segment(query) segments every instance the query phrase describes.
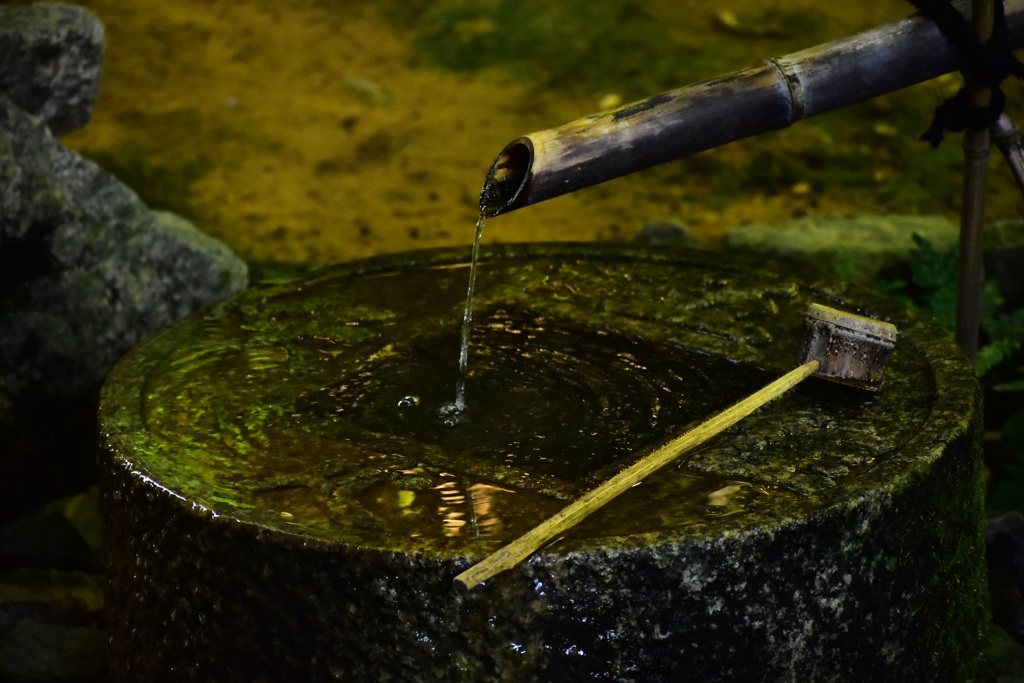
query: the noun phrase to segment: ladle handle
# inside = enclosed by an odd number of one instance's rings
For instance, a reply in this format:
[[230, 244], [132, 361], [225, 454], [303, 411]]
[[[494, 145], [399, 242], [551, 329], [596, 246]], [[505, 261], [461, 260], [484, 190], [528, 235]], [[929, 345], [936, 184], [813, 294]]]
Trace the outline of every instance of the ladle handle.
[[544, 545], [581, 521], [608, 502], [690, 449], [713, 437], [787, 391], [818, 370], [819, 361], [811, 360], [709, 419], [695, 428], [672, 440], [631, 466], [612, 477], [531, 530], [455, 577], [455, 582], [469, 589], [516, 565]]

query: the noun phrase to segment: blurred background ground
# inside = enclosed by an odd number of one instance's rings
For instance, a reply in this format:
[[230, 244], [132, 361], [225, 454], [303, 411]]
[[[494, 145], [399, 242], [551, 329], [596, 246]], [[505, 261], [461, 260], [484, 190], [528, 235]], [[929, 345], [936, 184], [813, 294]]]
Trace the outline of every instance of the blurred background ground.
[[[854, 33], [911, 14], [910, 4], [880, 0], [858, 3], [823, 3], [812, 0], [731, 0], [724, 2], [606, 0], [545, 3], [538, 0], [310, 0], [234, 3], [200, 0], [81, 0], [107, 27], [107, 50], [99, 98], [91, 124], [65, 138], [65, 144], [97, 161], [137, 191], [151, 206], [179, 212], [250, 260], [334, 262], [415, 248], [471, 243], [481, 183], [492, 160], [507, 142], [521, 134], [558, 125], [615, 103], [623, 103]], [[956, 75], [796, 124], [788, 130], [749, 139], [507, 215], [488, 227], [488, 241], [626, 239], [649, 220], [681, 220], [707, 245], [716, 246], [725, 230], [754, 220], [768, 223], [805, 215], [850, 215], [883, 212], [956, 216], [960, 201], [960, 150], [957, 136], [935, 151], [918, 140], [937, 104], [960, 85]], [[1024, 205], [1001, 159], [994, 157], [988, 217], [1018, 218]], [[1016, 84], [1009, 89], [1011, 113], [1021, 94]]]

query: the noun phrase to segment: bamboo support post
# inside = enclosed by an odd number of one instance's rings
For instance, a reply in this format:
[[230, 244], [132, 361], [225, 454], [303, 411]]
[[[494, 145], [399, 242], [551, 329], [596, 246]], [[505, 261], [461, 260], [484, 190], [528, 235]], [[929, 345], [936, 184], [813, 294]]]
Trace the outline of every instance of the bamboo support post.
[[[960, 229], [955, 338], [973, 364], [977, 363], [978, 339], [982, 312], [981, 294], [983, 283], [983, 233], [986, 173], [990, 146], [989, 128], [965, 131], [963, 140], [964, 160], [964, 181]], [[993, 33], [994, 9], [993, 0], [972, 0], [972, 21], [976, 37], [983, 45]], [[967, 82], [971, 106], [988, 107], [991, 97], [991, 89]]]

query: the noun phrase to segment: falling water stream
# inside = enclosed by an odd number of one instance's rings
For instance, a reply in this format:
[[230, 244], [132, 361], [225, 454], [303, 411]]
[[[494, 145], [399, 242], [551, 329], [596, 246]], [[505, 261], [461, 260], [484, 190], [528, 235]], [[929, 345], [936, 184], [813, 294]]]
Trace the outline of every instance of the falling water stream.
[[469, 279], [466, 301], [461, 328], [458, 370], [454, 403], [441, 409], [447, 423], [453, 426], [457, 423], [457, 415], [465, 410], [465, 383], [468, 371], [468, 351], [472, 325], [473, 309], [473, 302], [475, 290], [477, 265], [482, 234], [487, 220], [487, 214], [483, 206], [476, 224], [475, 238], [472, 249]]
[[509, 150], [500, 155], [489, 171], [481, 191], [479, 204], [480, 212], [476, 225], [475, 236], [471, 256], [468, 288], [461, 329], [458, 370], [454, 403], [442, 405], [441, 412], [442, 423], [448, 426], [456, 426], [460, 421], [459, 416], [466, 410], [465, 386], [468, 373], [468, 353], [472, 326], [475, 289], [480, 246], [484, 228], [488, 218], [496, 215], [504, 208], [523, 182], [522, 169], [523, 163], [521, 147], [514, 147], [515, 151]]

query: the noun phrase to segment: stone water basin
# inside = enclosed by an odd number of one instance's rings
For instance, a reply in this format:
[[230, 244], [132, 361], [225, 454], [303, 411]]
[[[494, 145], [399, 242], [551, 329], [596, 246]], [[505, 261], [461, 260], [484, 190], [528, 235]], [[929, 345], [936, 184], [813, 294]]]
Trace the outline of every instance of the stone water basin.
[[[420, 251], [335, 266], [306, 281], [254, 288], [192, 316], [132, 351], [111, 375], [102, 393], [100, 465], [115, 680], [277, 681], [688, 680], [846, 680], [853, 671], [881, 680], [970, 680], [979, 672], [986, 614], [980, 523], [979, 392], [966, 360], [938, 327], [869, 292], [820, 285], [765, 271], [757, 264], [694, 251], [656, 251], [619, 245], [529, 244], [489, 248], [481, 263], [464, 421], [443, 426], [439, 407], [453, 399], [461, 314], [468, 274], [466, 250]], [[640, 484], [520, 565], [468, 593], [454, 588], [453, 577], [650, 450], [793, 368], [810, 301], [894, 322], [901, 332], [878, 394], [812, 379]]]

